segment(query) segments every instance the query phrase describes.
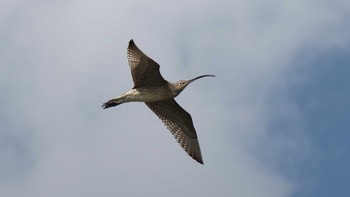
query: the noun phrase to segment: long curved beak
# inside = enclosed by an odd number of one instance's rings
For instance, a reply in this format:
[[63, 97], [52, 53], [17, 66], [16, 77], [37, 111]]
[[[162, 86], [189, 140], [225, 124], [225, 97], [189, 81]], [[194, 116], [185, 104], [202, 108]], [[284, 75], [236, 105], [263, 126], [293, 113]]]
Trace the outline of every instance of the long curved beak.
[[188, 79], [188, 83], [191, 83], [196, 80], [204, 77], [215, 77], [215, 75], [208, 74], [206, 75], [202, 75], [189, 80]]

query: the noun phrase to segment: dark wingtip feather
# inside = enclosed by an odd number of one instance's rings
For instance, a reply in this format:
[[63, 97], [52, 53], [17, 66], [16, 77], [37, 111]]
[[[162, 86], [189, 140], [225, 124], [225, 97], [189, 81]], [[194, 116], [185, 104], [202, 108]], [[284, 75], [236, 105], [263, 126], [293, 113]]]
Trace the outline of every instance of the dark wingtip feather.
[[204, 165], [204, 164], [203, 160], [196, 160], [197, 162], [203, 165]]

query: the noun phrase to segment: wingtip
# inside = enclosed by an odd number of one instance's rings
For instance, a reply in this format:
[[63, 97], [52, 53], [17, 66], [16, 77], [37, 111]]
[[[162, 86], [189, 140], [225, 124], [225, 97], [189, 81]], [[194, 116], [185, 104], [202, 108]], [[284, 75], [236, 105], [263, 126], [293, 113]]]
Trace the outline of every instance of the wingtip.
[[197, 159], [197, 161], [198, 163], [202, 165], [204, 165], [204, 164], [203, 160], [198, 161]]
[[191, 157], [199, 163], [203, 165], [204, 165], [203, 159], [201, 153], [200, 148], [197, 153], [195, 154], [197, 155], [190, 155]]
[[132, 38], [129, 42], [128, 48], [130, 49], [133, 48], [137, 48], [136, 44], [134, 42]]

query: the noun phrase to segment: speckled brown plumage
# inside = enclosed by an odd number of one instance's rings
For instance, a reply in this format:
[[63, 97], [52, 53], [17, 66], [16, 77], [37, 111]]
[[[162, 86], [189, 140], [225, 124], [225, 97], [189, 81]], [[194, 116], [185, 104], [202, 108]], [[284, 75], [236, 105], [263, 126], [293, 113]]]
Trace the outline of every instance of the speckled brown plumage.
[[179, 94], [192, 82], [203, 77], [216, 77], [213, 75], [204, 75], [188, 80], [181, 80], [175, 83], [167, 82], [161, 75], [159, 69], [160, 66], [154, 61], [142, 52], [135, 44], [133, 40], [130, 40], [127, 52], [128, 62], [130, 67], [134, 85], [133, 89], [116, 98], [113, 99], [103, 104], [102, 108], [108, 108], [127, 102], [144, 102], [162, 121], [170, 131], [183, 149], [194, 159], [203, 165], [203, 161], [197, 135], [192, 120], [191, 115], [182, 108], [174, 99]]

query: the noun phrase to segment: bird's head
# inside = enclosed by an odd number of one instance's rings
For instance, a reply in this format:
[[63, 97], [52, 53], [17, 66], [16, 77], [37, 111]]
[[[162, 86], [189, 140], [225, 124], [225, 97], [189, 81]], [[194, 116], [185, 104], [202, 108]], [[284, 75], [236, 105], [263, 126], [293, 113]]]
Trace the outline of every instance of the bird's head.
[[205, 77], [215, 77], [215, 75], [203, 75], [199, 76], [189, 80], [180, 80], [174, 84], [174, 85], [172, 89], [172, 90], [175, 95], [176, 96], [182, 92], [189, 84], [198, 79]]

